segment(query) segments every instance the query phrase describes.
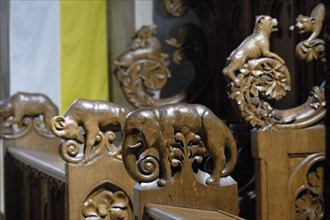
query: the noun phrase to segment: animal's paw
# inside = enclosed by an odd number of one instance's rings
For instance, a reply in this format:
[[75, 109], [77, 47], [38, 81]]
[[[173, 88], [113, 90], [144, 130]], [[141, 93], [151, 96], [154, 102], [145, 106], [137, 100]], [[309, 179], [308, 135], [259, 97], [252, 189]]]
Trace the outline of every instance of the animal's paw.
[[217, 180], [212, 177], [210, 177], [206, 180], [206, 184], [210, 186], [218, 186], [219, 184]]
[[157, 185], [161, 187], [165, 186], [167, 182], [165, 179], [160, 179], [157, 181]]
[[232, 81], [234, 81], [234, 85], [237, 87], [241, 86], [239, 85], [241, 84], [239, 79], [237, 78]]

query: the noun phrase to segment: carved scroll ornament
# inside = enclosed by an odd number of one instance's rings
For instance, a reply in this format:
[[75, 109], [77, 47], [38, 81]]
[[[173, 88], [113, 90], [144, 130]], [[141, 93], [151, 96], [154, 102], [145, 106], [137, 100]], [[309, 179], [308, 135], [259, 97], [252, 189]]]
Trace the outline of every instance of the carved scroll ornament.
[[169, 98], [159, 99], [156, 94], [164, 87], [168, 79], [171, 75], [166, 63], [169, 55], [162, 53], [161, 45], [158, 39], [155, 37], [156, 33], [156, 25], [152, 25], [150, 26], [142, 26], [135, 34], [130, 44], [130, 48], [119, 56], [114, 63], [115, 66], [114, 73], [120, 83], [126, 99], [134, 106], [138, 108], [152, 106], [158, 106], [167, 103], [176, 103], [181, 101], [185, 98], [185, 94], [183, 92]]
[[[105, 149], [109, 155], [115, 157], [120, 157], [120, 147], [115, 146], [114, 142], [116, 139], [116, 132], [120, 132], [125, 119], [125, 117], [129, 110], [127, 108], [105, 101], [97, 101], [81, 99], [77, 99], [68, 109], [64, 116], [56, 116], [51, 121], [52, 130], [55, 135], [63, 139], [64, 139], [60, 147], [60, 154], [63, 159], [68, 162], [73, 163], [87, 162], [92, 160], [101, 154]], [[82, 149], [79, 145], [83, 145]]]
[[82, 214], [85, 220], [98, 219], [121, 220], [128, 220], [133, 219], [133, 213], [132, 206], [130, 203], [129, 197], [125, 194], [125, 192], [119, 189], [116, 189], [112, 187], [103, 187], [97, 191], [90, 194], [85, 200], [82, 206]]
[[[123, 162], [128, 173], [138, 182], [152, 182], [157, 180], [158, 186], [163, 186], [170, 182], [175, 181], [175, 176], [182, 168], [184, 163], [190, 163], [192, 167], [194, 163], [207, 165], [207, 161], [213, 161], [214, 165], [210, 172], [210, 177], [201, 184], [212, 185], [219, 185], [219, 181], [221, 177], [228, 176], [235, 166], [237, 154], [236, 143], [228, 127], [209, 110], [205, 107], [200, 105], [178, 104], [168, 104], [160, 107], [134, 111], [127, 116], [124, 131], [122, 151]], [[230, 157], [226, 159], [225, 152], [227, 147]], [[205, 172], [209, 171], [208, 170], [199, 169]], [[204, 145], [203, 137], [206, 141]]]
[[297, 16], [295, 27], [291, 25], [290, 30], [297, 28], [300, 34], [311, 32], [311, 34], [308, 39], [304, 40], [297, 44], [295, 53], [298, 59], [307, 61], [307, 62], [318, 59], [321, 59], [322, 62], [326, 62], [325, 53], [325, 44], [324, 40], [317, 38], [320, 34], [322, 30], [324, 17], [325, 17], [325, 7], [322, 2], [315, 7], [311, 13], [310, 17], [301, 15]]
[[42, 94], [36, 93], [31, 93], [19, 92], [6, 99], [0, 101], [0, 136], [6, 138], [17, 138], [21, 137], [33, 128], [41, 135], [48, 138], [52, 138], [55, 136], [51, 133], [50, 126], [50, 122], [52, 117], [58, 115], [58, 109], [54, 103], [46, 96]]
[[241, 116], [254, 127], [258, 127], [262, 130], [290, 129], [307, 127], [320, 121], [325, 115], [325, 106], [324, 89], [321, 87], [314, 87], [308, 100], [303, 104], [295, 108], [284, 110], [275, 109], [267, 102], [262, 99], [271, 99], [280, 100], [291, 88], [290, 74], [283, 59], [276, 54], [269, 51], [269, 38], [272, 31], [276, 30], [277, 20], [268, 16], [262, 15], [257, 17], [253, 34], [246, 38], [237, 49], [234, 50], [229, 57], [227, 66], [223, 70], [223, 74], [232, 82], [230, 85], [229, 98], [232, 99], [239, 111]]
[[179, 17], [184, 15], [188, 10], [189, 9], [187, 4], [187, 0], [163, 0], [165, 7], [166, 11], [171, 15], [175, 17]]

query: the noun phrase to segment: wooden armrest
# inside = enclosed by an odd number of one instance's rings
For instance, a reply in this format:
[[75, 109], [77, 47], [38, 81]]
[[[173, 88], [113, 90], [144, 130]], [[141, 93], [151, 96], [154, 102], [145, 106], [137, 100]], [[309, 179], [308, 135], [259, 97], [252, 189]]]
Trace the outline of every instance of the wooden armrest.
[[51, 154], [51, 153], [32, 151], [26, 150], [13, 147], [9, 147], [8, 152], [16, 159], [22, 162], [27, 165], [32, 167], [44, 173], [65, 183], [66, 182], [65, 171], [65, 162], [61, 159], [59, 155]]
[[243, 219], [241, 218], [233, 215], [220, 210], [215, 211], [211, 211], [196, 209], [185, 208], [179, 207], [162, 205], [154, 204], [147, 204], [145, 207], [145, 211], [147, 214], [151, 219], [160, 220], [164, 219], [171, 220], [195, 219], [204, 220], [217, 219], [221, 220], [221, 219], [225, 220], [232, 219]]

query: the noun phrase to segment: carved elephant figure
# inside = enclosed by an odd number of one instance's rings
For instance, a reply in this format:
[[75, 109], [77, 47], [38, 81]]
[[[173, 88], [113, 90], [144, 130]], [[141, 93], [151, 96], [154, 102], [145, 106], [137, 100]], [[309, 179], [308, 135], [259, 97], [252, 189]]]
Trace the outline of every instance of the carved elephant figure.
[[[222, 120], [221, 120], [205, 106], [194, 104], [170, 104], [159, 107], [136, 110], [127, 115], [123, 131], [124, 133], [122, 148], [122, 156], [125, 167], [129, 174], [138, 182], [150, 182], [156, 180], [159, 176], [158, 185], [163, 186], [168, 182], [171, 177], [171, 168], [168, 160], [169, 156], [169, 152], [166, 145], [170, 142], [174, 140], [175, 133], [183, 130], [201, 134], [205, 137], [206, 141], [205, 148], [214, 161], [214, 168], [210, 176], [206, 181], [206, 185], [218, 185], [221, 177], [229, 175], [236, 165], [237, 155], [237, 148], [234, 138], [229, 129]], [[160, 170], [149, 174], [143, 173], [138, 165], [137, 161], [140, 153], [153, 148], [159, 153], [159, 162]], [[226, 162], [225, 149], [227, 146], [230, 154], [230, 159]]]
[[[54, 134], [66, 140], [71, 139], [76, 141], [81, 144], [85, 143], [85, 156], [89, 155], [95, 143], [97, 136], [100, 131], [106, 131], [110, 129], [113, 129], [117, 131], [121, 131], [122, 125], [124, 124], [125, 116], [130, 110], [126, 108], [107, 101], [100, 101], [81, 99], [77, 99], [68, 109], [64, 116], [58, 116], [54, 117], [51, 121], [51, 127]], [[85, 132], [83, 134], [80, 128], [81, 126]]]
[[54, 103], [44, 94], [35, 93], [17, 92], [17, 93], [6, 99], [0, 101], [0, 123], [1, 123], [9, 119], [9, 124], [17, 124], [21, 125], [24, 117], [29, 116], [34, 116], [43, 115], [44, 119], [45, 126], [50, 132], [50, 122], [52, 118], [58, 114], [58, 109]]

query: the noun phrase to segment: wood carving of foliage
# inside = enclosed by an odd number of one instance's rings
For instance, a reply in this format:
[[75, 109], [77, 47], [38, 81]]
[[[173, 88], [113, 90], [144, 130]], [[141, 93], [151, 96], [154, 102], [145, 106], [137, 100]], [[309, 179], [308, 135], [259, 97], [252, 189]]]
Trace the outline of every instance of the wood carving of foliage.
[[129, 204], [129, 199], [126, 194], [122, 191], [117, 191], [113, 192], [108, 190], [103, 190], [95, 195], [87, 199], [83, 204], [82, 209], [82, 213], [85, 219], [97, 219], [120, 220], [129, 220], [130, 215]]
[[156, 100], [153, 98], [151, 93], [147, 93], [147, 91], [158, 90], [162, 89], [171, 75], [167, 67], [164, 63], [159, 60], [147, 60], [143, 59], [135, 62], [124, 72], [121, 73], [122, 77], [120, 79], [121, 85], [127, 100], [135, 106], [140, 107], [145, 107], [155, 105]]
[[271, 99], [280, 100], [290, 89], [290, 76], [288, 70], [285, 65], [283, 65], [277, 60], [270, 58], [260, 58], [258, 59], [249, 60], [242, 68], [240, 68], [237, 76], [241, 82], [239, 87], [232, 85], [230, 91], [229, 98], [235, 101], [241, 113], [241, 116], [254, 127], [256, 126], [263, 128], [275, 123], [280, 122], [282, 118], [281, 114], [273, 109], [268, 102], [267, 102], [262, 99]]
[[295, 202], [295, 208], [296, 218], [305, 220], [310, 219], [323, 219], [324, 213], [323, 190], [323, 166], [317, 166], [313, 169], [310, 169], [306, 176], [307, 181], [307, 185], [298, 195]]
[[183, 131], [175, 133], [174, 139], [167, 142], [167, 146], [169, 153], [169, 159], [171, 167], [178, 168], [182, 169], [185, 163], [189, 164], [188, 161], [192, 164], [194, 162], [200, 163], [205, 162], [209, 155], [201, 138], [199, 135], [185, 129], [181, 130]]
[[324, 40], [320, 39], [316, 38], [318, 39], [313, 40], [309, 43], [308, 44], [306, 40], [299, 43], [296, 47], [296, 54], [299, 59], [304, 60], [308, 62], [315, 60], [321, 59], [322, 62], [326, 62], [325, 53], [325, 44]]

